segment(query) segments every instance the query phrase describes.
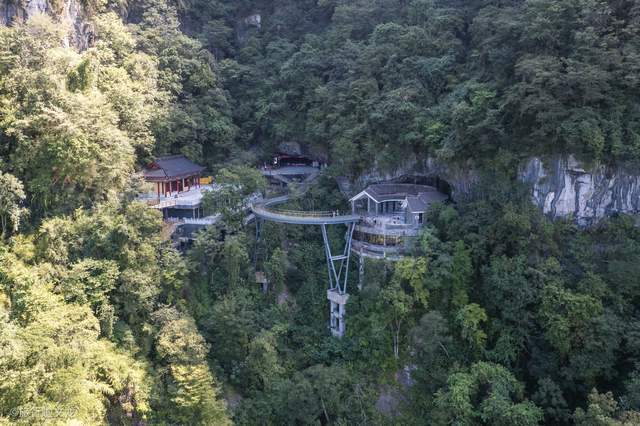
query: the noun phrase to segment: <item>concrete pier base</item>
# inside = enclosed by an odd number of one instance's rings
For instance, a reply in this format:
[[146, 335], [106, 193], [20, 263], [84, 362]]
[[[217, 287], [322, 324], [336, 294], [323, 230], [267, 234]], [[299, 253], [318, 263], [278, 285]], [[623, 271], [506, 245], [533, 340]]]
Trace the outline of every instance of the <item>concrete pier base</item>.
[[345, 322], [346, 306], [349, 296], [348, 294], [342, 294], [335, 290], [327, 290], [327, 298], [330, 303], [330, 326], [331, 332], [334, 337], [342, 337], [345, 332]]

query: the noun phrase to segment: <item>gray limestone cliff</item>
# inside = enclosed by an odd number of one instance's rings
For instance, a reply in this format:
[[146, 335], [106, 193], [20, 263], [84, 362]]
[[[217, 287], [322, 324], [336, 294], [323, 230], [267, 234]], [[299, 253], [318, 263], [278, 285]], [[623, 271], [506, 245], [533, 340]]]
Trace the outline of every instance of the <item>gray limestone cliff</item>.
[[617, 213], [636, 214], [640, 212], [640, 171], [615, 169], [600, 165], [587, 167], [581, 164], [571, 155], [547, 159], [533, 158], [529, 160], [521, 172], [521, 177], [524, 182], [531, 184], [533, 202], [547, 214], [552, 217], [571, 217], [580, 224], [591, 224], [604, 217]]
[[82, 7], [81, 0], [0, 0], [0, 25], [8, 25], [25, 22], [30, 18], [39, 14], [45, 14], [51, 16], [55, 21], [61, 25], [65, 25], [68, 29], [68, 34], [64, 44], [73, 46], [81, 50], [85, 50], [92, 43], [94, 35], [94, 30], [89, 18]]

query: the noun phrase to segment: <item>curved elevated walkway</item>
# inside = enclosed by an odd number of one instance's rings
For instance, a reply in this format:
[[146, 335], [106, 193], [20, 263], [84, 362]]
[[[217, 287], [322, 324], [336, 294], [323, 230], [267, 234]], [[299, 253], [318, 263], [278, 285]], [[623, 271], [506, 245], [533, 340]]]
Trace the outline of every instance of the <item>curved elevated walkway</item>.
[[285, 203], [289, 200], [289, 195], [282, 196], [264, 200], [261, 202], [251, 204], [250, 208], [255, 216], [268, 221], [289, 224], [314, 225], [345, 224], [358, 222], [361, 219], [359, 215], [338, 215], [333, 212], [294, 211], [290, 210], [278, 210], [271, 207]]
[[[359, 222], [361, 218], [359, 215], [341, 215], [334, 212], [301, 211], [281, 210], [272, 207], [288, 202], [290, 198], [289, 194], [252, 203], [250, 206], [252, 213], [257, 217], [264, 220], [273, 222], [289, 224], [312, 225], [347, 224]], [[302, 167], [287, 167], [270, 171], [285, 174], [302, 174], [303, 170], [308, 176], [302, 184], [301, 192], [304, 193], [308, 190], [309, 185], [319, 174], [319, 170], [312, 167], [300, 166]]]
[[[252, 215], [256, 219], [256, 241], [260, 240], [262, 222], [267, 221], [286, 224], [309, 225], [321, 225], [325, 254], [327, 261], [329, 283], [327, 297], [330, 302], [330, 325], [332, 336], [343, 337], [345, 330], [344, 316], [345, 312], [345, 305], [348, 299], [347, 289], [348, 277], [348, 268], [351, 251], [351, 244], [356, 223], [361, 220], [360, 215], [341, 215], [335, 211], [329, 212], [281, 210], [274, 207], [287, 202], [290, 198], [289, 193], [281, 196], [252, 202], [249, 206]], [[347, 225], [344, 247], [341, 254], [333, 255], [326, 227], [329, 225]], [[310, 184], [320, 173], [314, 173], [306, 176], [299, 189], [300, 193], [305, 193], [309, 188]]]

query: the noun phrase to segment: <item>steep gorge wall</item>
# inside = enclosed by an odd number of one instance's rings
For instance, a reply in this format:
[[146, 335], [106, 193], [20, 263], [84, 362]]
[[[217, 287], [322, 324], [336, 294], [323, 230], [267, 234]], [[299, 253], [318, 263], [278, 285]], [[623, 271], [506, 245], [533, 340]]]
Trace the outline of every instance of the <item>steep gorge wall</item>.
[[580, 163], [572, 156], [560, 156], [547, 159], [531, 158], [521, 172], [522, 180], [532, 185], [532, 201], [547, 214], [553, 217], [572, 217], [580, 224], [588, 225], [606, 216], [617, 213], [636, 214], [640, 213], [640, 171], [626, 170], [598, 165], [588, 167]]
[[65, 25], [68, 29], [68, 35], [65, 44], [73, 46], [81, 50], [86, 49], [92, 43], [94, 35], [93, 27], [87, 14], [82, 6], [80, 0], [0, 0], [0, 25], [11, 25], [15, 23], [22, 23], [30, 18], [39, 14], [46, 14], [52, 17], [55, 21], [61, 25]]

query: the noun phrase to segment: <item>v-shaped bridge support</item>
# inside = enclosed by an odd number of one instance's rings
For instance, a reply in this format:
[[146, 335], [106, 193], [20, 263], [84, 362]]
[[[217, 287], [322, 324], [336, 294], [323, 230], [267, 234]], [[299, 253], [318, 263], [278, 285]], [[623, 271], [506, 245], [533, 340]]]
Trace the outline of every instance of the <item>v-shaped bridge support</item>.
[[336, 255], [332, 254], [331, 248], [325, 224], [321, 225], [328, 267], [329, 283], [329, 289], [327, 292], [327, 297], [330, 302], [330, 326], [332, 334], [337, 337], [343, 337], [345, 330], [345, 322], [346, 306], [349, 296], [347, 292], [348, 274], [352, 240], [355, 224], [349, 222], [347, 231], [345, 235], [345, 244], [342, 254]]
[[345, 238], [345, 244], [341, 255], [333, 255], [327, 232], [326, 225], [321, 225], [328, 268], [329, 278], [329, 290], [338, 292], [340, 294], [345, 294], [347, 291], [348, 269], [349, 262], [351, 251], [351, 244], [355, 225], [351, 223], [347, 224], [348, 228]]

